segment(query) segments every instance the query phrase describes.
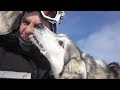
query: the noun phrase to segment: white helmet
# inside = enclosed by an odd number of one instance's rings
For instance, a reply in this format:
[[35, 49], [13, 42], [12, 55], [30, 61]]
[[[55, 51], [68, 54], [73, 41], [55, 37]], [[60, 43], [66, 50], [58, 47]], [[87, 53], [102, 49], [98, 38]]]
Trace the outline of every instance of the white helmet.
[[50, 14], [48, 15], [47, 16], [46, 11], [40, 11], [41, 14], [43, 18], [47, 20], [48, 22], [52, 24], [53, 30], [51, 31], [56, 32], [56, 30], [58, 26], [60, 23], [60, 22], [63, 18], [65, 14], [65, 12], [63, 11], [49, 11], [54, 13], [54, 14], [52, 17]]

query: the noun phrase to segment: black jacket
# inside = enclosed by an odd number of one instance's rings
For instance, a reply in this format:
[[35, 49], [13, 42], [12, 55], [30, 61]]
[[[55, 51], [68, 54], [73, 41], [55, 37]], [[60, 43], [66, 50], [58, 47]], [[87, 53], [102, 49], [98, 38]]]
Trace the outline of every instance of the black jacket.
[[17, 36], [17, 30], [13, 30], [15, 31], [7, 35], [1, 35], [0, 38], [0, 71], [5, 71], [22, 72], [31, 73], [31, 79], [54, 79], [53, 75], [51, 74], [51, 70], [50, 65], [46, 58], [41, 54], [37, 48], [32, 48], [30, 52], [23, 51], [19, 45], [19, 40]]

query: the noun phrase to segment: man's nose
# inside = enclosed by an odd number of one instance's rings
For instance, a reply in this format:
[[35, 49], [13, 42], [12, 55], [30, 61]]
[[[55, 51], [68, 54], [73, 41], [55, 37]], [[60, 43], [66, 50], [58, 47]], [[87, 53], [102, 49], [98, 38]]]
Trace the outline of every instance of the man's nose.
[[31, 35], [33, 33], [34, 29], [34, 25], [31, 23], [26, 27], [25, 32], [27, 35]]

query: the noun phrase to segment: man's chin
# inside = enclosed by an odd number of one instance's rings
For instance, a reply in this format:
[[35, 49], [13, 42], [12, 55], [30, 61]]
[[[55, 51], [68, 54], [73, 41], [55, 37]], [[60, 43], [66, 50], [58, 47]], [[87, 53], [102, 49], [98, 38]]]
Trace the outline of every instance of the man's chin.
[[25, 39], [20, 36], [19, 35], [20, 42], [26, 44], [27, 45], [31, 45], [32, 43], [29, 39]]

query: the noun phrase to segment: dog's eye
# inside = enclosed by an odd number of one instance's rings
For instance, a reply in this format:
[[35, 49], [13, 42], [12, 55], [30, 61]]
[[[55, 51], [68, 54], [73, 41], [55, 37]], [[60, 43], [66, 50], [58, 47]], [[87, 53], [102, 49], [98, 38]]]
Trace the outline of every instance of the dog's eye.
[[63, 41], [58, 41], [59, 45], [63, 47], [64, 49], [64, 45]]

